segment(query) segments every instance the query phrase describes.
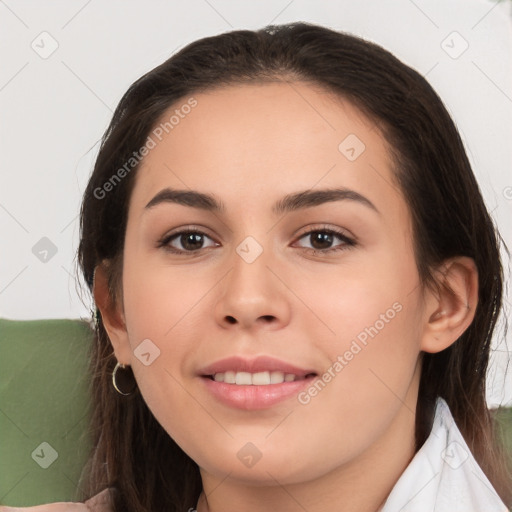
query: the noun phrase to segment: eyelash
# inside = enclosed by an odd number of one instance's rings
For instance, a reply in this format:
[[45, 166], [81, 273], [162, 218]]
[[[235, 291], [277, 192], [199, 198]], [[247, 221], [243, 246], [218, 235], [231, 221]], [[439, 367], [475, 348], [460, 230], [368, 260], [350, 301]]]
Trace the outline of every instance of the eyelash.
[[[337, 237], [344, 243], [337, 246], [326, 249], [318, 249], [303, 247], [302, 248], [311, 254], [316, 255], [323, 255], [333, 253], [339, 251], [347, 250], [357, 245], [355, 240], [347, 236], [344, 232], [332, 228], [324, 227], [316, 228], [301, 234], [297, 239], [298, 240], [314, 233], [326, 233]], [[177, 249], [169, 245], [170, 242], [181, 235], [194, 233], [195, 234], [203, 235], [210, 238], [207, 234], [195, 228], [189, 228], [167, 235], [160, 239], [157, 245], [158, 248], [162, 248], [171, 253], [181, 255], [192, 255], [195, 253], [199, 253], [203, 249], [198, 249], [194, 251]]]

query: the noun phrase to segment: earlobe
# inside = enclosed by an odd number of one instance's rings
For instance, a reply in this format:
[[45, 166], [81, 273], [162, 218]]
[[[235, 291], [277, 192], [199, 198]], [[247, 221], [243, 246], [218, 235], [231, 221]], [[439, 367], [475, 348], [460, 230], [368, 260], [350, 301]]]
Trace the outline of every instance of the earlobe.
[[103, 262], [95, 268], [93, 286], [93, 293], [96, 305], [100, 311], [103, 324], [111, 342], [117, 359], [120, 363], [127, 364], [131, 364], [131, 350], [126, 327], [124, 315], [119, 304], [116, 303], [109, 288], [108, 277], [107, 263]]
[[426, 301], [425, 322], [421, 346], [421, 350], [431, 353], [437, 353], [452, 345], [465, 331], [473, 321], [478, 301], [478, 272], [473, 259], [461, 256], [446, 261], [438, 271], [437, 283], [438, 287], [437, 293], [428, 290]]

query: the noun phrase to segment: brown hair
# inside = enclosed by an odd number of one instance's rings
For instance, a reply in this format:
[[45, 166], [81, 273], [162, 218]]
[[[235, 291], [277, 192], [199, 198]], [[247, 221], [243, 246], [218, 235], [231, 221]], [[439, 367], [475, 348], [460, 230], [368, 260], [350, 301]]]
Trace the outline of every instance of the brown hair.
[[[109, 284], [113, 301], [122, 300], [120, 282], [128, 205], [138, 164], [106, 194], [97, 193], [145, 142], [165, 110], [192, 94], [225, 85], [259, 81], [302, 81], [317, 85], [349, 101], [378, 124], [387, 141], [396, 165], [396, 180], [407, 201], [413, 218], [415, 255], [422, 284], [436, 285], [432, 272], [442, 261], [457, 255], [474, 258], [478, 272], [479, 296], [474, 321], [453, 345], [438, 354], [423, 354], [416, 422], [416, 449], [422, 445], [430, 433], [436, 396], [445, 398], [461, 431], [478, 462], [506, 504], [512, 506], [512, 490], [509, 470], [486, 403], [486, 377], [491, 339], [501, 307], [503, 277], [499, 253], [498, 234], [487, 211], [457, 129], [439, 97], [423, 77], [381, 47], [354, 36], [307, 23], [269, 26], [257, 31], [239, 30], [197, 40], [133, 83], [122, 98], [103, 137], [97, 160], [83, 199], [78, 261], [88, 286], [92, 290], [94, 270], [104, 259], [110, 262]], [[116, 487], [114, 510], [123, 512], [176, 511], [195, 506], [202, 487], [198, 466], [179, 448], [153, 416], [139, 392], [124, 398], [113, 389], [111, 378], [116, 359], [99, 313], [95, 341], [91, 349], [93, 452], [85, 472], [88, 497], [107, 487]]]

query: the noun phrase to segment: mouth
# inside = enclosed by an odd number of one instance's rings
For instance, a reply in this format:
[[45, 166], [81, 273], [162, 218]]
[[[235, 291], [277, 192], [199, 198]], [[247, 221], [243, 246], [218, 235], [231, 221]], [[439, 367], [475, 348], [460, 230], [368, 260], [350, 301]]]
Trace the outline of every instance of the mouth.
[[287, 399], [297, 396], [300, 391], [311, 383], [319, 374], [313, 370], [300, 368], [281, 360], [265, 356], [261, 356], [255, 359], [246, 359], [239, 357], [234, 357], [221, 360], [203, 369], [199, 373], [208, 393], [223, 404], [233, 408], [248, 410], [266, 409]]
[[273, 384], [281, 384], [285, 382], [293, 382], [307, 379], [318, 375], [314, 372], [308, 373], [304, 375], [299, 375], [292, 373], [287, 373], [280, 371], [265, 371], [253, 373], [240, 371], [241, 372], [229, 371], [224, 372], [220, 372], [210, 375], [204, 375], [203, 377], [208, 378], [212, 381], [241, 386], [245, 386], [249, 385], [256, 386], [267, 386]]

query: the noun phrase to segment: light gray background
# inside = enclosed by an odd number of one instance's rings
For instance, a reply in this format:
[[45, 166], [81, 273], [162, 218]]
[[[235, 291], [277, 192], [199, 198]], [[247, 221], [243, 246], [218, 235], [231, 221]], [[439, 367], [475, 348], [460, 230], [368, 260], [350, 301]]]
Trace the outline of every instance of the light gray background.
[[[232, 0], [132, 1], [69, 0], [56, 2], [0, 0], [0, 316], [15, 319], [89, 317], [89, 302], [86, 294], [83, 305], [77, 291], [74, 259], [78, 237], [78, 213], [81, 196], [90, 173], [100, 139], [122, 94], [135, 79], [196, 38], [240, 28], [258, 29], [268, 24], [301, 20], [315, 22], [339, 30], [351, 32], [381, 44], [425, 76], [442, 97], [458, 125], [486, 201], [508, 245], [512, 247], [512, 151], [512, 37], [510, 0], [403, 0], [339, 1], [273, 0], [236, 2]], [[501, 329], [495, 340], [489, 379], [489, 404], [512, 403], [512, 368], [506, 373], [512, 342], [505, 343]], [[505, 257], [507, 276], [509, 263]], [[511, 302], [508, 292], [507, 308]]]

